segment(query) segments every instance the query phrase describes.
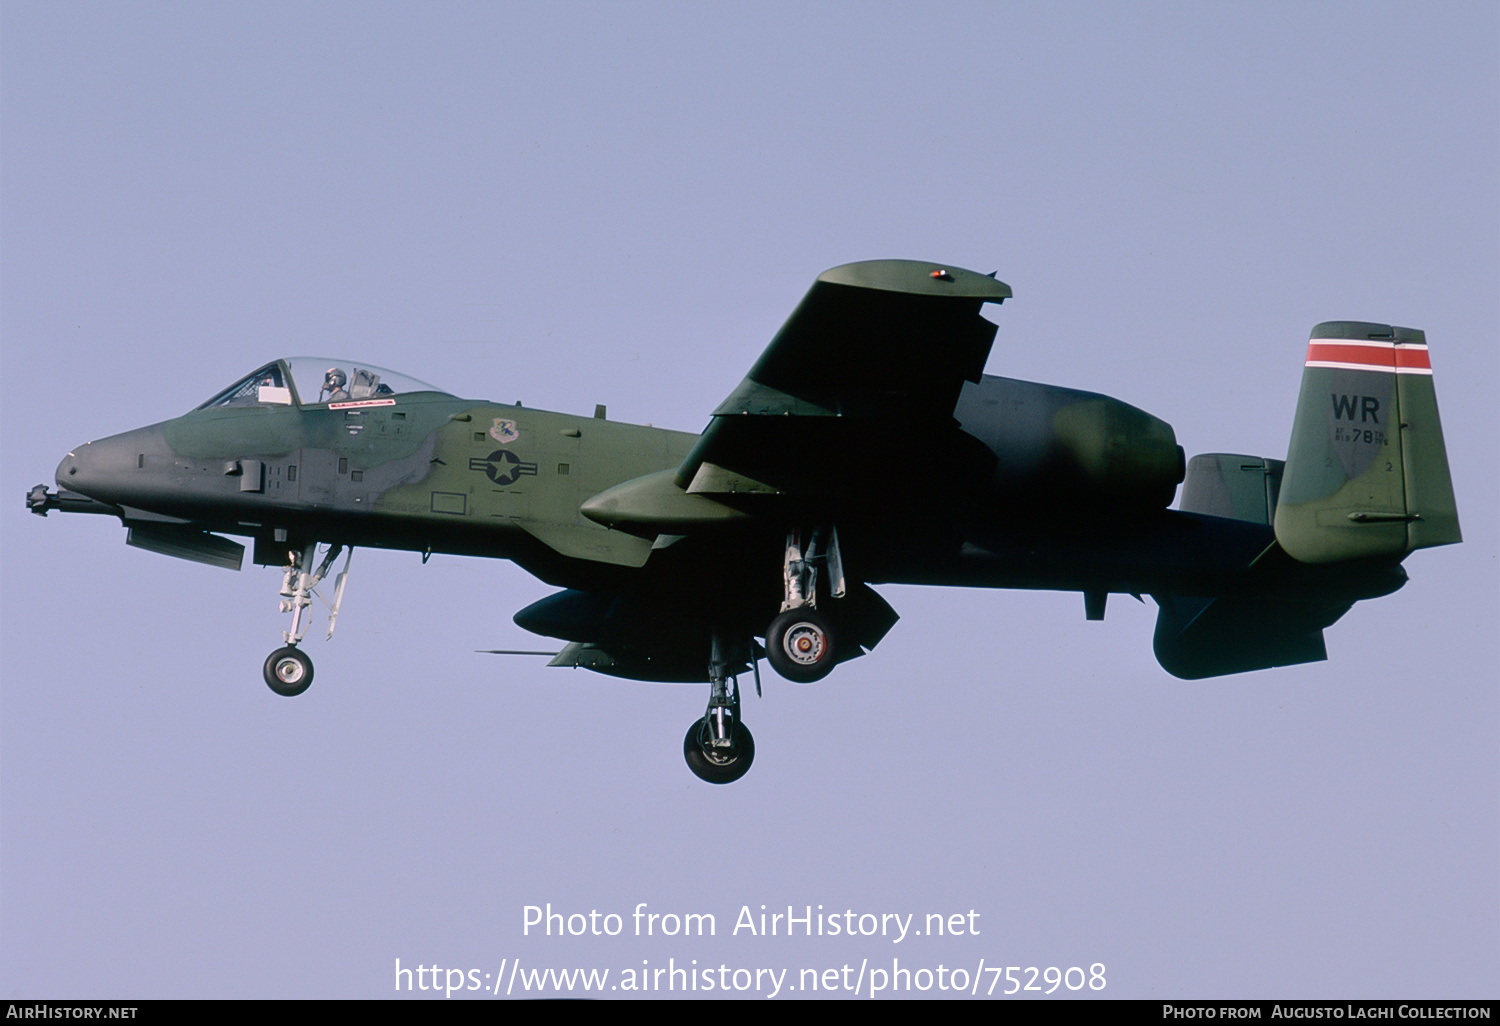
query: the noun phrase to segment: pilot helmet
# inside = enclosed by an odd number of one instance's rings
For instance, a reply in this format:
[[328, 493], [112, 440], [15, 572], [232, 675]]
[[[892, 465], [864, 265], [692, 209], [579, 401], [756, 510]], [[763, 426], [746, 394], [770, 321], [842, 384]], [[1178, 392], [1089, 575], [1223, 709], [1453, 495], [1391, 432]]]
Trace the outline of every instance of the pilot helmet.
[[329, 391], [342, 390], [345, 386], [347, 382], [347, 376], [339, 367], [332, 367], [326, 372], [324, 384], [324, 390]]

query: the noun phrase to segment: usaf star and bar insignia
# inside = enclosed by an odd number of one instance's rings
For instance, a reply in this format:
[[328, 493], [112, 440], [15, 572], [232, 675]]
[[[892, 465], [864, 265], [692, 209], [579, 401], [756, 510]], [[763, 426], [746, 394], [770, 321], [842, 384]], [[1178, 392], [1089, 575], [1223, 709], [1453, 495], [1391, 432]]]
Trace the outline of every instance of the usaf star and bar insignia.
[[485, 457], [474, 457], [469, 460], [469, 470], [474, 471], [483, 471], [494, 484], [505, 486], [513, 484], [522, 476], [536, 476], [538, 464], [531, 462], [524, 462], [513, 452], [506, 450], [497, 450]]

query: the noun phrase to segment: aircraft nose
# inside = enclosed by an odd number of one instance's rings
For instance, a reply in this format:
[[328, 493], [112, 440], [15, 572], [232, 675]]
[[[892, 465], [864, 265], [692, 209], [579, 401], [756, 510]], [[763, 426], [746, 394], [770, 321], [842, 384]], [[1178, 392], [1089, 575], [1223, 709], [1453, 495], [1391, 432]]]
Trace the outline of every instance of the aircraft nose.
[[102, 454], [97, 451], [98, 442], [88, 442], [74, 448], [62, 459], [57, 468], [55, 478], [58, 488], [89, 495], [89, 489], [97, 489], [101, 482], [97, 457]]
[[130, 493], [138, 486], [134, 473], [145, 464], [147, 456], [164, 451], [165, 442], [161, 428], [152, 426], [89, 442], [77, 447], [66, 455], [57, 467], [56, 481], [59, 488], [83, 494], [100, 501], [116, 504], [131, 499]]
[[78, 474], [79, 465], [76, 450], [68, 453], [58, 465], [55, 476], [56, 483], [60, 489], [65, 488], [73, 491], [73, 483], [72, 478]]

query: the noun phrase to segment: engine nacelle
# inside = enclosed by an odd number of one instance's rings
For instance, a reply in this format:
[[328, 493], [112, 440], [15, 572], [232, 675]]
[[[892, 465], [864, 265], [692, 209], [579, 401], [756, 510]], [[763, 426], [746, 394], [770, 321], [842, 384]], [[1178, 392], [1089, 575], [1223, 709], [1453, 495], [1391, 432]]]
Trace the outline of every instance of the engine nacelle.
[[1029, 506], [1097, 501], [1136, 507], [1162, 508], [1170, 504], [1185, 473], [1185, 455], [1168, 423], [1116, 399], [1095, 393], [986, 375], [977, 384], [966, 383], [954, 412], [963, 430], [990, 448], [997, 461], [987, 489], [995, 499], [1022, 495]]

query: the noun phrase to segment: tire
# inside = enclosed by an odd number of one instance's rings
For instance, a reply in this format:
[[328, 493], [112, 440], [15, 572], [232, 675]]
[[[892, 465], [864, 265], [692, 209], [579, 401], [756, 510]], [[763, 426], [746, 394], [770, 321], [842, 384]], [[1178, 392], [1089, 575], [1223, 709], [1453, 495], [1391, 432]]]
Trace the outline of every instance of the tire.
[[272, 652], [265, 662], [263, 672], [265, 681], [272, 691], [284, 697], [293, 697], [304, 693], [312, 683], [314, 672], [310, 658], [296, 648], [288, 646]]
[[741, 722], [736, 720], [733, 731], [733, 746], [729, 755], [708, 754], [702, 743], [709, 735], [710, 725], [705, 717], [693, 723], [686, 734], [684, 742], [684, 754], [687, 764], [694, 774], [704, 781], [715, 784], [727, 784], [740, 779], [749, 769], [753, 761], [755, 752], [753, 738], [748, 728]]
[[811, 683], [826, 677], [837, 663], [837, 640], [829, 617], [810, 606], [781, 613], [772, 621], [766, 636], [766, 654], [769, 662], [780, 676], [797, 683]]

